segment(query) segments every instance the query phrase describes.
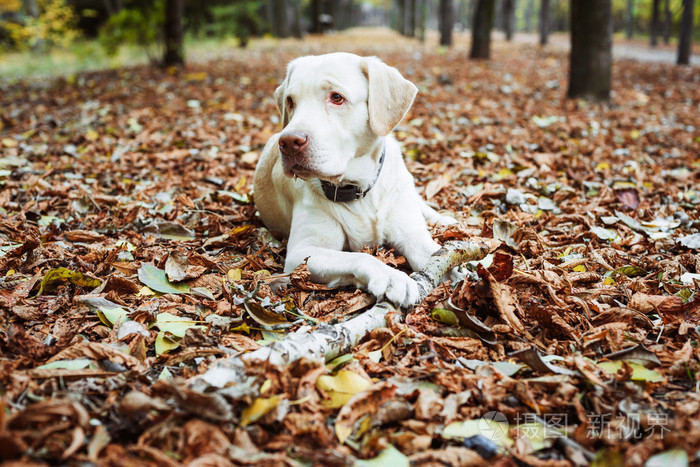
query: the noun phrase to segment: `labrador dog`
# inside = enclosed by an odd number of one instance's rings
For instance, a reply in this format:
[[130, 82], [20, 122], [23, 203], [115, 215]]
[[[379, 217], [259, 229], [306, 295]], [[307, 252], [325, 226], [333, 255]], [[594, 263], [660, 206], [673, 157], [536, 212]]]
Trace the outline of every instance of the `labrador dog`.
[[284, 130], [270, 138], [264, 149], [254, 174], [254, 199], [262, 221], [269, 229], [289, 236], [285, 268], [287, 273], [306, 261], [313, 280], [331, 286], [353, 285], [401, 306], [414, 305], [419, 299], [418, 285], [408, 275], [385, 264], [371, 255], [359, 252], [364, 245], [387, 245], [404, 255], [413, 270], [420, 270], [440, 247], [431, 237], [425, 222], [445, 224], [455, 223], [454, 219], [439, 214], [425, 203], [416, 191], [413, 178], [405, 166], [398, 142], [389, 134], [408, 112], [418, 90], [396, 70], [375, 57], [363, 57], [346, 53], [334, 53], [325, 55], [301, 57], [289, 63], [285, 79], [274, 93]]

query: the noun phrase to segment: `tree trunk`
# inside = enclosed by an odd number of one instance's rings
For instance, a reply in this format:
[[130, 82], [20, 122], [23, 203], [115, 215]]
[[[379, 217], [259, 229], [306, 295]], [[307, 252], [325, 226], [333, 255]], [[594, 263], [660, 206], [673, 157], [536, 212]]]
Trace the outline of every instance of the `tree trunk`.
[[596, 100], [608, 100], [610, 93], [612, 54], [612, 36], [613, 28], [611, 4], [612, 0], [571, 0], [571, 46], [568, 97], [573, 98], [579, 97]]
[[494, 20], [495, 6], [495, 0], [477, 0], [473, 21], [472, 32], [472, 41], [470, 55], [470, 59], [481, 59], [488, 60], [490, 57], [490, 35]]
[[322, 32], [320, 21], [320, 17], [322, 13], [322, 9], [321, 0], [311, 0], [310, 3], [311, 29], [311, 33], [318, 34]]
[[287, 4], [286, 0], [272, 0], [272, 31], [275, 36], [280, 38], [284, 38], [288, 36], [287, 8]]
[[670, 7], [670, 0], [665, 0], [664, 5], [664, 22], [663, 37], [664, 43], [668, 45], [670, 43], [671, 25], [672, 19]]
[[184, 65], [184, 37], [183, 24], [182, 20], [184, 11], [184, 0], [166, 0], [165, 9], [165, 51], [163, 64], [167, 66], [180, 65]]
[[410, 37], [415, 37], [416, 25], [416, 16], [417, 0], [407, 0], [407, 10], [406, 8], [407, 16], [407, 20], [406, 35]]
[[534, 9], [534, 4], [535, 0], [528, 0], [528, 3], [525, 12], [525, 31], [529, 33], [532, 31], [532, 17]]
[[540, 38], [539, 42], [541, 46], [545, 46], [548, 42], [549, 26], [549, 0], [541, 0], [540, 10], [539, 15], [539, 30]]
[[439, 10], [440, 45], [445, 46], [452, 46], [452, 33], [454, 22], [454, 17], [453, 4], [452, 0], [440, 0], [439, 6], [440, 12]]
[[678, 53], [677, 64], [682, 65], [686, 65], [690, 64], [690, 59], [692, 44], [693, 14], [694, 0], [683, 0], [683, 13], [681, 23], [679, 38]]
[[627, 39], [631, 39], [634, 34], [634, 0], [627, 0], [626, 4], [625, 25], [625, 32]]
[[650, 47], [656, 47], [658, 42], [657, 38], [659, 30], [659, 4], [660, 0], [652, 0], [652, 7], [650, 27]]
[[302, 16], [302, 9], [301, 0], [293, 0], [294, 16], [292, 24], [292, 29], [291, 33], [293, 37], [300, 39], [303, 37], [302, 30], [301, 20]]
[[405, 15], [405, 11], [407, 2], [407, 0], [396, 0], [396, 7], [397, 17], [396, 22], [397, 26], [397, 30], [401, 35], [405, 35], [406, 31]]
[[23, 8], [25, 14], [33, 18], [39, 18], [39, 9], [36, 0], [22, 0]]
[[503, 22], [503, 29], [505, 33], [506, 40], [508, 41], [512, 40], [513, 36], [514, 27], [515, 19], [515, 0], [503, 0], [502, 6]]
[[425, 41], [426, 20], [427, 12], [427, 0], [417, 0], [417, 13], [418, 17], [417, 21], [418, 37], [421, 42]]

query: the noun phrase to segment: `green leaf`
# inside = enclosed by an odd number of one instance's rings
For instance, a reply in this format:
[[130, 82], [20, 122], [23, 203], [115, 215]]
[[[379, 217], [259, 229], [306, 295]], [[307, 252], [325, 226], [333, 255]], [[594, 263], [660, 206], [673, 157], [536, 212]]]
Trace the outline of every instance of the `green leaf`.
[[397, 467], [408, 467], [410, 464], [408, 458], [401, 452], [391, 445], [390, 445], [385, 449], [375, 458], [366, 460], [356, 460], [352, 467], [382, 467], [386, 466]]
[[446, 325], [455, 326], [459, 325], [459, 319], [453, 311], [442, 308], [434, 308], [431, 312], [431, 318], [441, 323]]
[[614, 242], [620, 239], [620, 238], [616, 231], [596, 226], [591, 226], [590, 229], [599, 239], [604, 240], [609, 240]]
[[616, 272], [624, 275], [628, 277], [636, 277], [645, 275], [646, 271], [638, 267], [630, 265], [628, 265], [617, 269]]
[[463, 440], [472, 436], [481, 435], [492, 441], [500, 447], [507, 447], [513, 445], [514, 441], [509, 435], [509, 423], [487, 418], [481, 418], [479, 419], [474, 419], [461, 422], [455, 422], [451, 423], [444, 428], [442, 432], [442, 437], [446, 439], [454, 439]]
[[316, 387], [327, 394], [330, 398], [323, 401], [323, 405], [328, 408], [338, 408], [344, 405], [356, 394], [369, 388], [373, 383], [356, 373], [348, 370], [340, 370], [335, 376], [327, 375], [322, 375], [317, 378], [316, 383]]
[[155, 343], [155, 350], [157, 355], [161, 355], [168, 352], [173, 350], [179, 347], [180, 342], [180, 338], [177, 338], [168, 332], [162, 330], [158, 332]]
[[73, 271], [64, 267], [59, 267], [61, 268], [52, 269], [46, 272], [41, 282], [40, 288], [37, 296], [41, 295], [46, 291], [53, 289], [57, 284], [61, 283], [70, 282], [75, 285], [82, 287], [97, 287], [101, 284], [100, 280], [84, 276], [82, 273]]
[[354, 360], [354, 357], [352, 353], [347, 353], [337, 357], [326, 364], [326, 366], [330, 372], [336, 371], [341, 367]]
[[644, 467], [687, 467], [689, 464], [688, 456], [686, 451], [682, 449], [673, 449], [651, 456], [644, 465]]
[[165, 271], [157, 268], [150, 264], [144, 263], [138, 271], [138, 276], [139, 280], [151, 289], [163, 293], [185, 293], [190, 292], [190, 288], [185, 284], [174, 284], [169, 282], [166, 276]]
[[197, 296], [205, 298], [209, 300], [215, 300], [215, 298], [211, 291], [204, 287], [194, 287], [189, 291], [193, 294]]
[[663, 382], [663, 377], [659, 372], [654, 370], [645, 368], [642, 364], [630, 361], [620, 360], [615, 361], [597, 362], [597, 366], [606, 372], [614, 375], [621, 369], [623, 368], [623, 364], [626, 363], [632, 368], [632, 374], [630, 379], [635, 381], [658, 382]]
[[64, 360], [59, 360], [48, 363], [37, 367], [37, 369], [55, 369], [78, 370], [87, 368], [91, 366], [95, 368], [91, 359], [85, 358], [76, 358], [78, 359]]
[[158, 314], [153, 325], [159, 328], [159, 330], [169, 332], [174, 336], [181, 338], [185, 336], [187, 329], [199, 327], [201, 328], [205, 327], [198, 325], [198, 322], [166, 312]]
[[103, 297], [91, 296], [79, 298], [77, 300], [95, 310], [98, 317], [106, 326], [113, 327], [118, 322], [125, 322], [128, 318], [128, 311], [123, 308], [119, 305]]

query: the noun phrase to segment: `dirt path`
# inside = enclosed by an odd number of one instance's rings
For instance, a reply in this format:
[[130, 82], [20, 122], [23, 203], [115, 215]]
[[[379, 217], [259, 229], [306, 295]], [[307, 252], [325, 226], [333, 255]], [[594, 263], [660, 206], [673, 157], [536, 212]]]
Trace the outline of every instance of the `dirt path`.
[[[613, 56], [615, 60], [624, 59], [628, 59], [643, 62], [668, 63], [675, 64], [677, 57], [677, 47], [674, 45], [660, 45], [654, 48], [650, 47], [645, 41], [639, 40], [616, 39], [613, 44]], [[569, 34], [551, 34], [549, 40], [547, 47], [557, 50], [568, 51], [570, 48]], [[514, 42], [519, 43], [537, 45], [539, 40], [539, 35], [532, 33], [519, 33], [514, 35]], [[694, 55], [691, 56], [691, 65], [700, 66], [700, 47], [695, 43], [694, 50]], [[496, 41], [501, 41], [505, 40], [504, 35], [498, 31], [493, 37]]]

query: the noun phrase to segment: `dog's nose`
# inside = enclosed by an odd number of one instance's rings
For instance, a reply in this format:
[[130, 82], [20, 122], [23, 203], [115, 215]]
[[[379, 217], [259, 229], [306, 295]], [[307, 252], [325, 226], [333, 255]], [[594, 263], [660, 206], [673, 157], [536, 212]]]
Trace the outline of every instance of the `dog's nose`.
[[293, 132], [281, 135], [278, 144], [279, 144], [279, 148], [282, 153], [287, 156], [302, 152], [308, 145], [308, 135], [298, 132]]

